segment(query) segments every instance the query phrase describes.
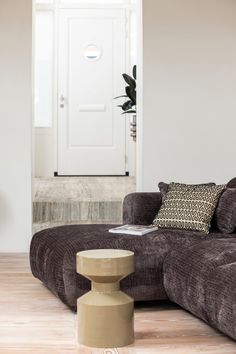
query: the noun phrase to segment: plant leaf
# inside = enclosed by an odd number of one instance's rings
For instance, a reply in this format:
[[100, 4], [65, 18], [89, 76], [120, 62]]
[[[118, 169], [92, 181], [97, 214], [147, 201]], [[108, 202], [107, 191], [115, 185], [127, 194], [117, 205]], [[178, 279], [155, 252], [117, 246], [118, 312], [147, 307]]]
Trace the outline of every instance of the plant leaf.
[[123, 77], [127, 84], [134, 89], [136, 88], [136, 83], [134, 79], [130, 76], [127, 74], [123, 74]]
[[122, 106], [123, 111], [126, 111], [131, 109], [132, 107], [132, 101], [128, 100], [130, 101], [126, 101]]
[[136, 81], [137, 79], [137, 67], [135, 64], [133, 67], [133, 76]]
[[118, 96], [113, 98], [114, 99], [123, 98], [127, 98], [127, 95], [122, 95]]
[[130, 110], [123, 112], [122, 115], [127, 114], [136, 114], [136, 110]]
[[133, 87], [127, 86], [126, 89], [126, 93], [127, 95], [133, 103], [135, 106], [136, 104], [136, 93], [135, 89], [131, 88]]

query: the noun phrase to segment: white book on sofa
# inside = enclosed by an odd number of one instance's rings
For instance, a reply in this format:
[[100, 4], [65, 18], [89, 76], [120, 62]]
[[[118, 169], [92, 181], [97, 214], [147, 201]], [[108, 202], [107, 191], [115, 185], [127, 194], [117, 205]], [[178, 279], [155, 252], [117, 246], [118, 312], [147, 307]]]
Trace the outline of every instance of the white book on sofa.
[[146, 226], [148, 225], [132, 225], [126, 224], [128, 225], [124, 225], [114, 228], [110, 229], [109, 232], [113, 233], [126, 234], [133, 235], [142, 236], [149, 233], [157, 230], [159, 228], [157, 227], [152, 225]]

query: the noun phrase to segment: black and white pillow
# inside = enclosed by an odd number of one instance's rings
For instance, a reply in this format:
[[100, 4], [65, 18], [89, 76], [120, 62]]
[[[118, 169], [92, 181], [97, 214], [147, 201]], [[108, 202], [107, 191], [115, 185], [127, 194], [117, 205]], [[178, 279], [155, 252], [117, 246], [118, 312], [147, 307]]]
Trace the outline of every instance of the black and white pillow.
[[[169, 189], [169, 185], [170, 185], [169, 183], [161, 182], [159, 182], [158, 187], [164, 201], [164, 199]], [[196, 184], [192, 185], [190, 186], [213, 186], [217, 185], [213, 182], [209, 182], [209, 183], [200, 184], [194, 185]]]
[[191, 185], [176, 183], [170, 183], [167, 193], [163, 201], [163, 203], [156, 217], [153, 222], [153, 224], [161, 228], [175, 228], [201, 231], [205, 233], [209, 233], [210, 223], [220, 196], [225, 187], [224, 185], [217, 186], [215, 185]]

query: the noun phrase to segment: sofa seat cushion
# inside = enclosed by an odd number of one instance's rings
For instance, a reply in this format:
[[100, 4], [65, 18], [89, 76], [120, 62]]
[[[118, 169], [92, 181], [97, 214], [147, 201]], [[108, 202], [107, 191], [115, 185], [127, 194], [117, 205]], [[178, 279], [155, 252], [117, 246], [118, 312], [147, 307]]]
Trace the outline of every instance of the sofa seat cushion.
[[[74, 311], [76, 310], [76, 301], [78, 297], [82, 295], [90, 289], [90, 281], [76, 273], [76, 253], [83, 250], [92, 249], [111, 248], [132, 250], [135, 254], [135, 273], [121, 281], [121, 288], [137, 301], [159, 300], [167, 298], [163, 283], [163, 263], [167, 254], [175, 248], [179, 249], [184, 245], [189, 246], [196, 243], [202, 242], [205, 238], [205, 234], [198, 232], [192, 232], [184, 230], [164, 229], [156, 231], [141, 237], [139, 236], [116, 234], [109, 233], [108, 230], [116, 225], [68, 225], [47, 229], [39, 232], [35, 234], [31, 242], [30, 257], [31, 269], [34, 276], [39, 279], [57, 296]], [[221, 234], [209, 234], [207, 238], [219, 238]]]
[[169, 253], [165, 259], [164, 264], [164, 286], [169, 299], [178, 304], [195, 315], [236, 340], [236, 308], [235, 304], [236, 294], [236, 235], [232, 235], [232, 237], [212, 239], [187, 246], [186, 245]]
[[164, 237], [160, 242], [159, 247], [154, 249], [151, 244], [145, 236], [122, 235], [109, 233], [108, 230], [116, 225], [70, 225], [68, 226], [57, 227], [41, 231], [34, 235], [31, 243], [30, 256], [31, 269], [34, 276], [39, 279], [57, 296], [74, 311], [76, 311], [76, 302], [78, 297], [82, 295], [90, 289], [90, 281], [76, 273], [76, 253], [83, 250], [94, 249], [102, 249], [111, 248], [132, 250], [135, 254], [135, 273], [121, 281], [121, 288], [137, 301], [142, 300], [150, 300], [167, 299], [163, 285], [163, 275], [162, 271], [164, 258], [168, 249]]

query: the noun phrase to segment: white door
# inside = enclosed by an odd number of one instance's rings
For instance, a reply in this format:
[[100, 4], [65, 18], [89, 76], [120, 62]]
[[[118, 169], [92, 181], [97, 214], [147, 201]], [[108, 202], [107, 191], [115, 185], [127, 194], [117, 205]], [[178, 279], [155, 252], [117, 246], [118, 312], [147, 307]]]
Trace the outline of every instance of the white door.
[[118, 102], [112, 99], [124, 92], [124, 83], [121, 75], [125, 70], [125, 11], [121, 9], [92, 9], [66, 10], [62, 9], [59, 16], [59, 61], [58, 114], [58, 175], [125, 175], [125, 118], [117, 107]]

